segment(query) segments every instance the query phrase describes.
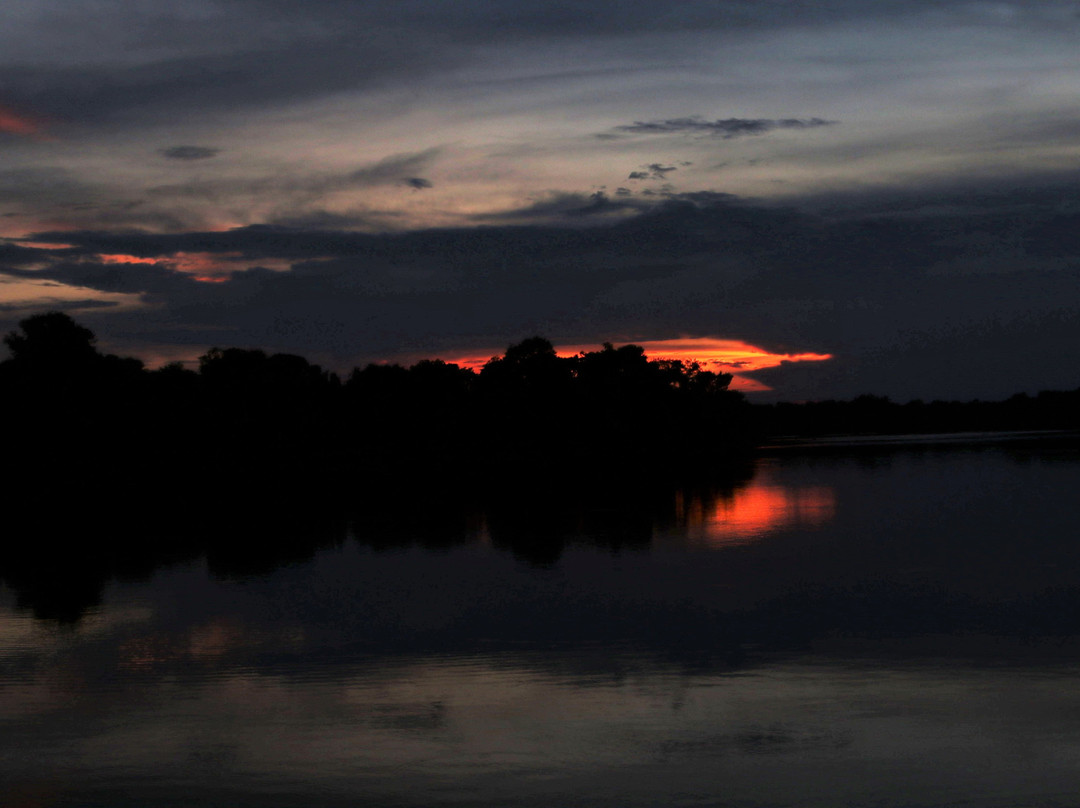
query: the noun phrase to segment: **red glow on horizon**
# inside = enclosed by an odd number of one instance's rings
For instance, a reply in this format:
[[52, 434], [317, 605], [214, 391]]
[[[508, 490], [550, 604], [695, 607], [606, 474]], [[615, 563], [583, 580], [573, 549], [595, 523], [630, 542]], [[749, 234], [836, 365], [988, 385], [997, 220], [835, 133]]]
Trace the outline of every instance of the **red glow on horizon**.
[[824, 361], [832, 358], [831, 354], [802, 353], [794, 354], [774, 353], [742, 341], [710, 338], [681, 338], [677, 339], [643, 341], [639, 343], [650, 357], [658, 359], [675, 359], [688, 363], [697, 362], [704, 369], [720, 373], [731, 373], [733, 377], [731, 388], [745, 392], [769, 391], [770, 387], [754, 379], [740, 374], [767, 368], [776, 367], [785, 362]]
[[[769, 391], [770, 387], [754, 379], [740, 374], [771, 367], [776, 367], [785, 362], [824, 361], [832, 358], [832, 354], [802, 353], [774, 353], [742, 341], [703, 337], [662, 340], [644, 340], [631, 343], [641, 346], [650, 359], [663, 359], [678, 360], [688, 364], [696, 362], [705, 370], [733, 375], [731, 389], [747, 392]], [[488, 355], [472, 354], [444, 360], [478, 372], [493, 356], [501, 355], [493, 353]], [[584, 352], [599, 350], [601, 346], [591, 345], [556, 345], [556, 354], [562, 357], [571, 357]]]
[[193, 276], [196, 281], [204, 283], [223, 283], [230, 279], [228, 276], [216, 275], [197, 275]]

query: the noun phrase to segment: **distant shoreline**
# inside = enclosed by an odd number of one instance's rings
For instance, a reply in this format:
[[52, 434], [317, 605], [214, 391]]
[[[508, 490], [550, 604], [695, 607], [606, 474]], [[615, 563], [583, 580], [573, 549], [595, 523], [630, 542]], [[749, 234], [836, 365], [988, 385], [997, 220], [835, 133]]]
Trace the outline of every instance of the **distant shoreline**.
[[1080, 430], [1070, 429], [1054, 429], [1050, 430], [995, 430], [940, 433], [855, 434], [810, 437], [798, 435], [774, 437], [758, 447], [760, 452], [773, 452], [789, 450], [836, 449], [871, 447], [899, 447], [951, 446], [984, 445], [1002, 443], [1044, 441], [1060, 439], [1071, 439], [1080, 441]]

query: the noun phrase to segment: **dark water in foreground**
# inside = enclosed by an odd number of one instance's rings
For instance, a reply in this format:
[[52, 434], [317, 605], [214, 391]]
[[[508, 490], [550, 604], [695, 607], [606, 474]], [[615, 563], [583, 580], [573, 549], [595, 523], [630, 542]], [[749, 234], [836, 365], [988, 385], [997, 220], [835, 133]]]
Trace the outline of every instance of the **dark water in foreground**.
[[1080, 783], [1080, 453], [1059, 443], [777, 455], [760, 460], [753, 478], [730, 493], [674, 492], [645, 509], [609, 506], [560, 513], [552, 501], [540, 500], [402, 531], [379, 519], [355, 519], [346, 535], [307, 559], [259, 574], [242, 574], [206, 558], [163, 566], [149, 580], [108, 583], [101, 602], [72, 625], [37, 618], [6, 588], [0, 594], [0, 804], [14, 808], [57, 806], [604, 806], [1076, 805]]

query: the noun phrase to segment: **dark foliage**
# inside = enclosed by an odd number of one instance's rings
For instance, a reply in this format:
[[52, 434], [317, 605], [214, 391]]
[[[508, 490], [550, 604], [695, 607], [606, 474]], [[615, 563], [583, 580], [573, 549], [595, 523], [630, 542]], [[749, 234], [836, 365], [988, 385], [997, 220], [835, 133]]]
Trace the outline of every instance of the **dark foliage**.
[[[647, 362], [640, 348], [629, 346], [571, 358], [558, 357], [549, 342], [537, 337], [512, 346], [478, 373], [433, 359], [407, 367], [374, 365], [352, 371], [346, 382], [302, 357], [236, 348], [212, 349], [201, 358], [197, 372], [175, 363], [150, 372], [139, 361], [101, 353], [91, 332], [60, 312], [31, 316], [4, 339], [12, 357], [0, 363], [0, 411], [6, 431], [3, 483], [8, 505], [0, 551], [0, 577], [56, 618], [69, 618], [94, 601], [101, 582], [143, 561], [210, 553], [215, 569], [240, 570], [291, 556], [292, 542], [272, 538], [299, 513], [341, 520], [342, 503], [399, 499], [404, 490], [488, 491], [495, 497], [536, 499], [556, 481], [563, 491], [585, 486], [614, 488], [644, 479], [671, 478], [696, 465], [720, 468], [743, 462], [755, 437], [746, 431], [745, 401], [725, 388], [730, 379], [676, 363]], [[259, 534], [260, 547], [234, 538]]]

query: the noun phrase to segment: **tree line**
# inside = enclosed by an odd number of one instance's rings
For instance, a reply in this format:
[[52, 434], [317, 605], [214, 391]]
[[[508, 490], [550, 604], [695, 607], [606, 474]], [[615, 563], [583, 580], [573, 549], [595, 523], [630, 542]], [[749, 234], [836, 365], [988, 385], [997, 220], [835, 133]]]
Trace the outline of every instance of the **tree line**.
[[846, 401], [752, 405], [730, 388], [731, 376], [678, 360], [648, 359], [640, 346], [606, 344], [599, 350], [562, 358], [542, 336], [525, 339], [489, 361], [477, 372], [433, 358], [410, 365], [370, 364], [343, 377], [295, 355], [240, 348], [212, 348], [199, 359], [197, 371], [175, 363], [150, 371], [138, 360], [100, 352], [93, 333], [59, 311], [29, 316], [3, 338], [11, 356], [0, 363], [0, 411], [4, 416], [9, 470], [15, 463], [58, 483], [65, 476], [167, 476], [197, 479], [205, 485], [234, 484], [241, 474], [297, 480], [350, 471], [373, 472], [390, 485], [401, 476], [443, 478], [449, 474], [504, 479], [527, 471], [567, 478], [575, 473], [664, 474], [719, 465], [747, 455], [762, 440], [779, 436], [1080, 428], [1080, 390], [1017, 395], [1000, 402], [895, 402], [870, 394]]
[[895, 402], [884, 396], [862, 395], [848, 401], [836, 400], [758, 405], [754, 406], [754, 417], [760, 434], [772, 437], [812, 438], [836, 435], [897, 435], [1013, 431], [1080, 430], [1080, 389], [1068, 391], [1044, 390], [1034, 395], [1018, 393], [1004, 400], [984, 401], [913, 400], [905, 403]]
[[505, 471], [569, 469], [598, 466], [609, 469], [660, 468], [746, 452], [756, 441], [748, 402], [729, 388], [731, 376], [677, 360], [649, 360], [639, 345], [611, 346], [570, 357], [559, 357], [549, 340], [536, 336], [512, 345], [476, 372], [435, 358], [408, 366], [370, 364], [343, 377], [295, 355], [240, 348], [213, 348], [200, 358], [197, 371], [175, 363], [150, 371], [138, 360], [99, 352], [93, 333], [61, 312], [30, 316], [4, 338], [11, 357], [0, 363], [0, 406], [14, 438], [10, 449], [23, 463], [60, 468], [65, 461], [110, 469], [142, 467], [155, 473], [194, 473], [206, 483], [242, 468], [287, 473], [353, 468], [391, 475], [480, 471], [497, 477]]

